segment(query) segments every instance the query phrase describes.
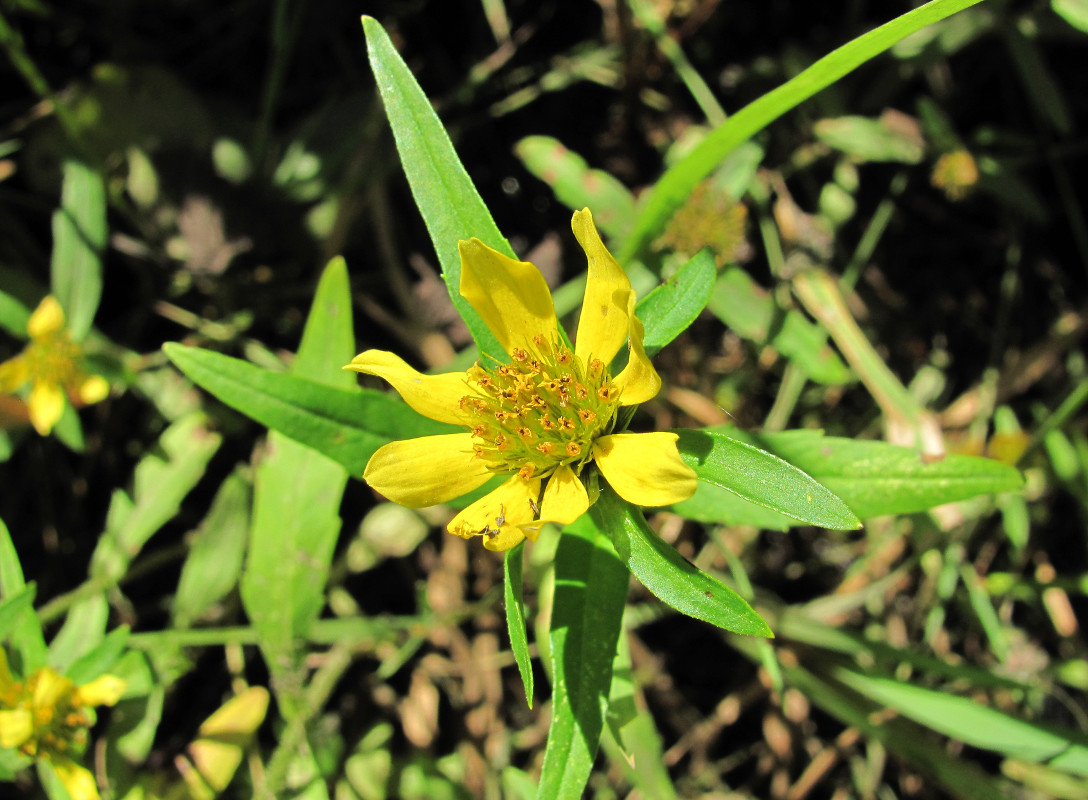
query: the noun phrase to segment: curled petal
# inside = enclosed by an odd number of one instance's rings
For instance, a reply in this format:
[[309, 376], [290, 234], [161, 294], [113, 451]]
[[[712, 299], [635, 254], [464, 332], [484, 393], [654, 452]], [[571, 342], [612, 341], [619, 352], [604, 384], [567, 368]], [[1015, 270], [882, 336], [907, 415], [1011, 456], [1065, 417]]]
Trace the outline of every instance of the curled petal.
[[640, 506], [664, 506], [686, 499], [694, 493], [697, 486], [697, 476], [680, 458], [676, 445], [678, 435], [668, 432], [614, 434], [602, 437], [593, 444], [593, 456], [603, 476], [617, 493], [627, 501]]
[[553, 522], [563, 525], [573, 522], [589, 508], [588, 494], [581, 480], [568, 464], [558, 468], [548, 481], [540, 505], [540, 523]]
[[113, 706], [119, 701], [124, 692], [126, 684], [121, 678], [111, 675], [104, 675], [76, 689], [76, 701], [77, 705], [98, 706]]
[[620, 405], [624, 406], [635, 405], [646, 401], [656, 396], [661, 386], [661, 379], [647, 356], [643, 347], [643, 325], [634, 315], [635, 300], [633, 294], [630, 301], [629, 359], [626, 366], [614, 380], [619, 391]]
[[39, 434], [43, 436], [48, 435], [59, 420], [63, 412], [65, 400], [63, 392], [59, 386], [54, 383], [46, 382], [36, 382], [33, 386], [27, 401], [30, 421]]
[[557, 322], [550, 292], [542, 274], [533, 264], [512, 259], [496, 251], [475, 238], [458, 243], [461, 260], [460, 292], [479, 314], [508, 354], [515, 348], [535, 349], [531, 338], [540, 334], [550, 342], [558, 338]]
[[633, 308], [634, 294], [626, 274], [605, 246], [594, 224], [589, 208], [574, 212], [571, 228], [588, 259], [588, 278], [575, 341], [576, 355], [586, 364], [592, 356], [598, 358], [607, 364], [612, 360], [628, 336], [629, 326], [629, 309]]
[[391, 442], [378, 449], [368, 462], [363, 477], [372, 488], [393, 502], [409, 507], [416, 508], [439, 504], [460, 496], [479, 487], [492, 476], [483, 460], [475, 457], [472, 445], [472, 434], [466, 432], [425, 437]]
[[93, 775], [85, 768], [68, 759], [52, 759], [53, 768], [72, 800], [101, 800]]
[[28, 320], [27, 329], [30, 339], [39, 339], [62, 330], [65, 324], [65, 316], [59, 301], [51, 295], [47, 295], [40, 303]]
[[449, 532], [467, 539], [478, 535], [482, 536], [485, 548], [493, 550], [507, 550], [521, 542], [526, 536], [523, 526], [531, 524], [535, 515], [531, 503], [535, 503], [540, 491], [541, 479], [524, 479], [515, 475], [497, 488], [461, 511], [446, 527]]
[[377, 350], [369, 350], [356, 356], [344, 369], [377, 376], [385, 380], [398, 392], [408, 405], [421, 414], [435, 420], [455, 424], [465, 424], [464, 416], [459, 407], [459, 400], [468, 394], [465, 373], [447, 373], [435, 375], [427, 375], [417, 371], [393, 353]]

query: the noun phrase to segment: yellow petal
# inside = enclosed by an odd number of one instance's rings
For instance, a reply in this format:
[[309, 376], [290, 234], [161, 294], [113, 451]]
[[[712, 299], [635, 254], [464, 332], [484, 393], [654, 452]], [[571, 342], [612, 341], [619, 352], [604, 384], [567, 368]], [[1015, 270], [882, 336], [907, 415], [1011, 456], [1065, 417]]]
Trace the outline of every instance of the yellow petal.
[[20, 354], [0, 364], [0, 393], [9, 394], [23, 386], [29, 380], [29, 369], [25, 358]]
[[250, 687], [242, 693], [228, 700], [200, 726], [198, 736], [189, 746], [189, 753], [199, 775], [217, 795], [226, 789], [237, 771], [246, 749], [254, 734], [265, 718], [269, 701], [268, 691], [262, 687]]
[[614, 434], [602, 437], [593, 444], [593, 456], [602, 474], [615, 491], [626, 500], [638, 506], [660, 506], [672, 504], [688, 498], [695, 492], [697, 481], [695, 473], [681, 460], [676, 445], [678, 435], [668, 432]]
[[54, 383], [44, 382], [35, 382], [27, 401], [28, 410], [31, 423], [40, 435], [47, 436], [63, 414], [65, 400], [63, 392], [59, 386]]
[[72, 800], [101, 800], [93, 775], [86, 769], [70, 760], [54, 758], [52, 762], [53, 768]]
[[392, 442], [378, 449], [368, 462], [363, 477], [372, 488], [390, 500], [404, 506], [415, 508], [439, 504], [460, 496], [479, 487], [492, 476], [483, 459], [475, 457], [472, 445], [472, 435], [468, 432], [425, 437]]
[[485, 548], [493, 550], [506, 550], [518, 545], [526, 536], [522, 526], [533, 523], [535, 515], [530, 501], [534, 504], [539, 496], [541, 480], [537, 479], [523, 479], [515, 475], [496, 489], [462, 510], [446, 527], [449, 532], [467, 539], [479, 535], [483, 536]]
[[123, 694], [126, 685], [124, 680], [112, 675], [104, 675], [76, 689], [76, 704], [88, 706], [112, 706], [116, 704]]
[[27, 330], [31, 339], [38, 339], [57, 332], [63, 329], [65, 324], [65, 316], [60, 304], [53, 295], [47, 295], [31, 315], [28, 321]]
[[9, 748], [15, 748], [20, 746], [30, 739], [34, 730], [32, 713], [29, 709], [21, 708], [20, 709], [0, 711], [0, 747]]
[[91, 375], [84, 378], [77, 387], [77, 394], [81, 403], [85, 405], [97, 403], [105, 399], [109, 394], [110, 388], [109, 384], [103, 377], [96, 375]]
[[459, 291], [479, 314], [508, 354], [515, 348], [533, 350], [532, 337], [540, 334], [551, 343], [558, 339], [557, 322], [550, 292], [543, 276], [533, 264], [514, 260], [496, 251], [475, 238], [458, 243], [462, 267]]
[[583, 514], [589, 508], [589, 500], [587, 492], [582, 482], [569, 465], [558, 467], [548, 481], [540, 505], [540, 523], [553, 522], [563, 525], [571, 523]]
[[628, 336], [629, 327], [628, 315], [633, 303], [633, 293], [627, 276], [603, 243], [593, 221], [591, 212], [586, 208], [573, 214], [572, 229], [588, 260], [588, 278], [575, 341], [576, 354], [586, 365], [593, 356], [609, 364]]
[[627, 365], [615, 379], [621, 406], [635, 405], [646, 401], [656, 396], [661, 386], [661, 379], [647, 356], [643, 347], [643, 325], [634, 315], [634, 297], [632, 293], [630, 304], [629, 356]]
[[464, 417], [459, 407], [459, 400], [469, 393], [465, 373], [447, 373], [435, 375], [428, 375], [418, 372], [396, 355], [387, 351], [369, 350], [356, 356], [344, 369], [377, 376], [385, 380], [398, 392], [408, 405], [421, 414], [435, 420], [455, 424], [465, 424]]
[[71, 680], [61, 675], [49, 667], [44, 667], [37, 673], [38, 677], [35, 685], [33, 701], [35, 708], [42, 709], [54, 707], [62, 696], [74, 689], [74, 685]]

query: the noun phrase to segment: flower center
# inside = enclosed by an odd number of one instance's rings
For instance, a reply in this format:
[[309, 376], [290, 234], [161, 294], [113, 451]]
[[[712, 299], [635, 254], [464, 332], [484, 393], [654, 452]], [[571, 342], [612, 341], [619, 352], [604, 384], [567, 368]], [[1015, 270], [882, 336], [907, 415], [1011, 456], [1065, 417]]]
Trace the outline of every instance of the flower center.
[[29, 374], [37, 381], [63, 386], [74, 383], [79, 373], [77, 362], [80, 352], [79, 347], [65, 335], [54, 335], [33, 341], [24, 352]]
[[[85, 745], [91, 720], [83, 707], [76, 704], [73, 695], [74, 689], [67, 680], [43, 669], [27, 680], [21, 699], [8, 703], [6, 697], [5, 706], [27, 710], [31, 715], [32, 732], [29, 738], [19, 746], [20, 752], [30, 757], [41, 756], [48, 758], [64, 756], [73, 750], [77, 751]], [[44, 680], [53, 681], [62, 681], [69, 683], [52, 702], [40, 705], [34, 701], [38, 683]], [[16, 693], [24, 688], [24, 684], [15, 684]]]
[[471, 411], [477, 421], [471, 425], [475, 455], [487, 461], [489, 468], [500, 473], [517, 472], [521, 478], [545, 478], [561, 465], [572, 465], [577, 473], [590, 456], [594, 439], [610, 432], [614, 424], [620, 397], [607, 367], [600, 359], [592, 358], [585, 364], [567, 348], [538, 335], [533, 338], [533, 352], [514, 347], [511, 362], [489, 370], [478, 363], [467, 373], [472, 394], [460, 398], [460, 409]]

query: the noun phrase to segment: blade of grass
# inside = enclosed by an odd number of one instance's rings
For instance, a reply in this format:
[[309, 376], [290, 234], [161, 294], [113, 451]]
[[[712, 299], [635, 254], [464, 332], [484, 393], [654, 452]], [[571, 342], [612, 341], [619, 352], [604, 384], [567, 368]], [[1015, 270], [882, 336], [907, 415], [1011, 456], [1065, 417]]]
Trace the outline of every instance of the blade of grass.
[[976, 4], [982, 0], [933, 0], [925, 5], [911, 11], [851, 41], [822, 58], [795, 77], [742, 109], [713, 131], [687, 156], [672, 166], [654, 186], [637, 219], [632, 235], [625, 243], [617, 258], [622, 264], [637, 258], [662, 229], [672, 214], [703, 179], [707, 177], [731, 150], [804, 101], [911, 34], [930, 24]]

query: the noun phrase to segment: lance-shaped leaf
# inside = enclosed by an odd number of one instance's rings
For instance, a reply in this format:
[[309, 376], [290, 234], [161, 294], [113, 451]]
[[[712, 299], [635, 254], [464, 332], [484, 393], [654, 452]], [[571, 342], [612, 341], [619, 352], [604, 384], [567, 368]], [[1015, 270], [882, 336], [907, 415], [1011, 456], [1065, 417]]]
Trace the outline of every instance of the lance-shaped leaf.
[[681, 456], [695, 471], [700, 481], [732, 492], [753, 503], [804, 523], [832, 529], [848, 530], [860, 527], [859, 519], [842, 500], [799, 468], [777, 456], [716, 431], [679, 430], [678, 446]]
[[361, 475], [370, 457], [377, 448], [389, 441], [450, 432], [458, 429], [425, 418], [391, 395], [376, 391], [348, 391], [289, 374], [270, 371], [244, 361], [209, 351], [168, 342], [163, 350], [184, 374], [225, 403], [269, 428], [324, 454], [343, 465], [352, 475]]
[[446, 131], [431, 104], [378, 21], [370, 17], [362, 17], [369, 59], [415, 202], [423, 217], [442, 268], [442, 274], [455, 306], [467, 325], [481, 353], [506, 361], [503, 349], [477, 313], [460, 294], [460, 260], [457, 243], [474, 237], [506, 255], [514, 258], [514, 253], [500, 232], [457, 155]]
[[604, 530], [610, 536], [617, 553], [640, 582], [664, 603], [687, 615], [736, 633], [768, 637], [774, 636], [766, 623], [738, 593], [693, 565], [651, 530], [640, 512], [622, 500], [606, 485], [594, 507], [598, 507]]
[[629, 575], [601, 528], [601, 511], [594, 506], [590, 512], [565, 529], [560, 539], [555, 558], [555, 588], [550, 631], [553, 689], [553, 717], [548, 737], [537, 796], [539, 800], [580, 800], [599, 745], [604, 722], [603, 706], [609, 692], [612, 670], [626, 597]]

